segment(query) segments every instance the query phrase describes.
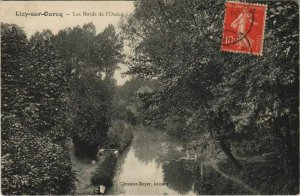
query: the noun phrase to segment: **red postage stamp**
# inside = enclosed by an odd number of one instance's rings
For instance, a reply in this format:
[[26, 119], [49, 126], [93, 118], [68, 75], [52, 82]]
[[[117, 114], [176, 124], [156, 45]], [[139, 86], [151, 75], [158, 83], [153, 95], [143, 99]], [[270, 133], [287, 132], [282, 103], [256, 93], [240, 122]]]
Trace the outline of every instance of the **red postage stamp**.
[[244, 3], [238, 2], [232, 2], [228, 1], [230, 2], [226, 2], [226, 6], [224, 24], [223, 34], [221, 48], [222, 51], [245, 53], [257, 55], [262, 55], [263, 46], [264, 32], [266, 13], [267, 5], [255, 4]]

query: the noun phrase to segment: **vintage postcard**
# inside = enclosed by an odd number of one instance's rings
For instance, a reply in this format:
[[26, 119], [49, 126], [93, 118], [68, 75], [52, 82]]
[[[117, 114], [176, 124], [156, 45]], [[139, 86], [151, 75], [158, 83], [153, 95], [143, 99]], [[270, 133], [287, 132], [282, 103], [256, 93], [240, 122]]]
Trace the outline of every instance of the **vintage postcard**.
[[1, 1], [0, 6], [1, 28], [1, 191], [3, 195], [226, 195], [299, 195], [299, 1], [277, 1], [173, 0], [139, 0], [134, 1]]

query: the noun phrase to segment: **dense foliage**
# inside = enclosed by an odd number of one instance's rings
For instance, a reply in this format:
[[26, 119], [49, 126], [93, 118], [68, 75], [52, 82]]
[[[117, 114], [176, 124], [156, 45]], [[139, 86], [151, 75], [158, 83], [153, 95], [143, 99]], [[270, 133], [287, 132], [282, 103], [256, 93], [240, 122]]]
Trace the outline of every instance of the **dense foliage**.
[[102, 161], [99, 163], [98, 163], [99, 165], [93, 174], [92, 178], [91, 179], [92, 184], [97, 185], [111, 186], [114, 174], [115, 166], [116, 168], [117, 159], [115, 155], [116, 154], [110, 153], [102, 157]]
[[77, 155], [83, 155], [96, 156], [97, 148], [103, 146], [108, 129], [111, 123], [112, 98], [114, 90], [115, 82], [113, 78], [113, 72], [117, 69], [117, 65], [122, 58], [121, 51], [123, 46], [121, 41], [112, 25], [109, 25], [103, 32], [96, 34], [95, 26], [91, 23], [87, 23], [81, 27], [77, 26], [73, 28], [69, 28], [59, 31], [57, 35], [52, 38], [57, 51], [63, 59], [67, 69], [69, 81], [68, 86], [70, 109], [69, 117], [72, 123], [72, 135]]
[[68, 28], [60, 31], [56, 36], [49, 30], [35, 33], [29, 40], [21, 28], [15, 25], [1, 24], [1, 59], [2, 65], [1, 76], [2, 80], [1, 101], [2, 141], [1, 145], [2, 159], [2, 189], [4, 194], [68, 194], [74, 192], [74, 178], [75, 174], [72, 168], [70, 152], [66, 144], [68, 139], [72, 138], [75, 145], [77, 155], [86, 155], [95, 156], [98, 147], [103, 146], [107, 137], [107, 132], [111, 122], [112, 99], [115, 83], [113, 75], [118, 63], [122, 57], [121, 53], [122, 43], [115, 31], [113, 26], [109, 25], [102, 33], [96, 34], [95, 26], [90, 23], [80, 27]]
[[119, 151], [123, 151], [130, 143], [133, 137], [132, 128], [129, 124], [123, 121], [117, 120], [115, 121], [114, 121], [108, 131], [107, 135], [106, 146], [107, 148], [118, 149]]
[[186, 133], [180, 134], [176, 133], [172, 135], [180, 137], [184, 135], [192, 136], [194, 140], [208, 134], [238, 168], [243, 168], [232, 151], [247, 148], [250, 155], [260, 155], [267, 152], [279, 152], [285, 157], [283, 162], [277, 163], [285, 168], [285, 175], [292, 175], [293, 179], [287, 191], [295, 192], [297, 188], [299, 148], [298, 112], [297, 108], [298, 102], [299, 47], [298, 28], [298, 5], [294, 2], [264, 2], [268, 7], [267, 12], [263, 56], [258, 56], [221, 52], [220, 48], [223, 25], [225, 5], [225, 1], [202, 1], [198, 0], [188, 1], [135, 1], [135, 12], [125, 20], [122, 25], [123, 33], [131, 42], [134, 54], [128, 62], [130, 69], [129, 73], [143, 77], [161, 80], [162, 84], [159, 88], [143, 97], [144, 102], [151, 108], [156, 108], [149, 114], [156, 118], [165, 119], [182, 126], [178, 119], [184, 120], [183, 127], [172, 127], [177, 133], [180, 129]]
[[[145, 93], [149, 93], [159, 86], [159, 82], [155, 80], [146, 80], [142, 78], [136, 77], [126, 82], [121, 86], [117, 86], [115, 89], [113, 101], [113, 119], [118, 120], [122, 120], [132, 124], [132, 125], [143, 124], [147, 124], [148, 120], [146, 114], [151, 112], [148, 107], [144, 107], [144, 103], [141, 100], [140, 96], [144, 96]], [[153, 125], [153, 121], [151, 121], [151, 125]]]
[[59, 58], [53, 50], [49, 40], [50, 32], [45, 31], [41, 33], [36, 33], [29, 41], [23, 30], [15, 25], [1, 24], [2, 70], [1, 69], [2, 87], [1, 95], [2, 101], [2, 112], [1, 116], [2, 122], [2, 140], [1, 144], [2, 164], [2, 189], [4, 194], [66, 194], [73, 190], [73, 178], [74, 176], [71, 165], [70, 155], [63, 141], [68, 135], [68, 130], [64, 129], [64, 100], [66, 85], [64, 74], [64, 69]]

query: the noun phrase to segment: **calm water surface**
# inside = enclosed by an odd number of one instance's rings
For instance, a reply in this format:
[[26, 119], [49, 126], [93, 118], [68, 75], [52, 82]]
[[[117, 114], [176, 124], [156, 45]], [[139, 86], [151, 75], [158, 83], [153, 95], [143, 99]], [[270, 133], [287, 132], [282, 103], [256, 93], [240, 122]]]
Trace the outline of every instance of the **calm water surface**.
[[[181, 152], [182, 145], [178, 142], [173, 141], [158, 131], [141, 129], [133, 132], [135, 136], [130, 146], [121, 156], [119, 160], [113, 186], [108, 190], [106, 194], [130, 194], [141, 195], [150, 194], [163, 195], [165, 194], [170, 195], [178, 194], [195, 195], [193, 189], [196, 177], [195, 176], [195, 172], [190, 169], [194, 167], [189, 163], [179, 161], [178, 158], [185, 156], [185, 153]], [[158, 182], [158, 186], [154, 184]], [[147, 183], [147, 186], [143, 185]]]

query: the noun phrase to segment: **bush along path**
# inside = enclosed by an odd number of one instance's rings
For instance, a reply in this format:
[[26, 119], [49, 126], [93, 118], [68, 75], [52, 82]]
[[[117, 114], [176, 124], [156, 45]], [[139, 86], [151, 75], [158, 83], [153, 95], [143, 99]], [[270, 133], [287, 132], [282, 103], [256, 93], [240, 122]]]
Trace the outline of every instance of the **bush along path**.
[[92, 184], [97, 187], [95, 190], [96, 193], [101, 193], [103, 194], [105, 192], [106, 188], [112, 186], [112, 182], [115, 171], [116, 164], [118, 159], [117, 158], [117, 154], [114, 153], [110, 151], [107, 152], [99, 157], [99, 160], [97, 164], [97, 168], [95, 170], [92, 174], [91, 179], [90, 179]]
[[92, 174], [91, 179], [92, 184], [96, 187], [95, 192], [103, 194], [105, 191], [105, 189], [112, 186], [114, 174], [115, 174], [115, 170], [118, 159], [117, 160], [118, 155], [124, 151], [126, 147], [130, 144], [133, 137], [132, 130], [131, 132], [132, 127], [127, 123], [123, 121], [115, 120], [112, 125], [108, 131], [108, 139], [106, 145], [105, 144], [106, 149], [99, 149], [97, 156], [97, 167]]

